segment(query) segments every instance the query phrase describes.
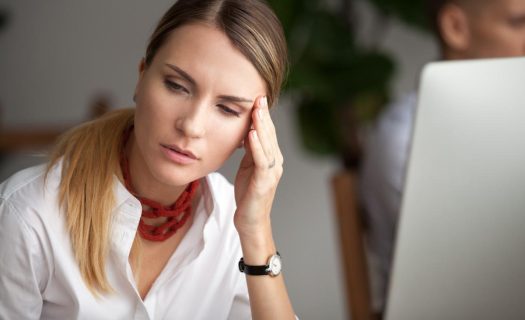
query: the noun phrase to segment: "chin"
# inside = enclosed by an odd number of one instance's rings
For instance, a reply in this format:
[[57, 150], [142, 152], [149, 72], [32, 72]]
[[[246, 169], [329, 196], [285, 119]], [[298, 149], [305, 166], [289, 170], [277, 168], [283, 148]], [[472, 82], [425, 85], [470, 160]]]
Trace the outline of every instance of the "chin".
[[158, 165], [157, 168], [161, 169], [154, 172], [154, 176], [157, 181], [165, 185], [174, 186], [183, 186], [201, 178], [202, 178], [203, 174], [197, 174], [194, 169], [187, 167], [182, 167], [182, 168], [171, 165]]

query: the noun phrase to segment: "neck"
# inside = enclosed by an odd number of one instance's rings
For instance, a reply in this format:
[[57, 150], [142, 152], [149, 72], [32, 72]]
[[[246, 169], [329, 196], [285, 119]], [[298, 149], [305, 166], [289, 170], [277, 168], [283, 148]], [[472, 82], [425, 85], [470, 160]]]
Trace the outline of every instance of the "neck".
[[138, 148], [134, 134], [134, 131], [130, 135], [129, 140], [126, 146], [126, 153], [128, 158], [131, 181], [134, 189], [141, 197], [147, 198], [159, 203], [164, 206], [169, 206], [175, 202], [186, 188], [188, 185], [177, 186], [169, 185], [161, 182], [154, 177], [148, 167]]

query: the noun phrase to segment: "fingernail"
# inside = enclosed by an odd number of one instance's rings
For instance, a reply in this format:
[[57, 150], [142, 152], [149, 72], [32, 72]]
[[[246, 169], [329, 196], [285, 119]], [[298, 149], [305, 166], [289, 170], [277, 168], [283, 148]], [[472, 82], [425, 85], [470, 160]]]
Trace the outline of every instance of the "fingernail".
[[261, 107], [266, 108], [268, 107], [267, 97], [265, 95], [261, 100]]
[[260, 120], [261, 119], [262, 120], [263, 115], [262, 114], [262, 110], [259, 108], [257, 108], [257, 114]]

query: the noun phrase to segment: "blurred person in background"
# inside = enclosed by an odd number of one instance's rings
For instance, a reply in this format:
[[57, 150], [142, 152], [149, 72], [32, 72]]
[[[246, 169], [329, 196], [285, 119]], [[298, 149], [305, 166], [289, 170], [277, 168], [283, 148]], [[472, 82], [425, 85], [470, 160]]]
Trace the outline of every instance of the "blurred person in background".
[[[270, 214], [278, 182], [282, 174], [283, 160], [269, 110], [276, 102], [286, 70], [287, 50], [282, 27], [271, 9], [262, 0], [178, 0], [164, 15], [150, 38], [144, 58], [140, 61], [138, 79], [134, 94], [135, 108], [118, 110], [69, 131], [59, 141], [48, 165], [33, 167], [19, 172], [0, 185], [0, 319], [295, 319], [281, 271], [281, 261], [274, 242]], [[245, 151], [233, 186], [216, 172], [238, 147]]]
[[[409, 151], [417, 99], [417, 92], [406, 95], [385, 108], [366, 139], [363, 161], [360, 174], [360, 182], [361, 202], [364, 208], [366, 221], [368, 229], [367, 240], [373, 308], [377, 313], [384, 311], [397, 227]], [[442, 60], [455, 60], [521, 56], [525, 55], [525, 0], [429, 0], [427, 4], [434, 31], [440, 46]]]

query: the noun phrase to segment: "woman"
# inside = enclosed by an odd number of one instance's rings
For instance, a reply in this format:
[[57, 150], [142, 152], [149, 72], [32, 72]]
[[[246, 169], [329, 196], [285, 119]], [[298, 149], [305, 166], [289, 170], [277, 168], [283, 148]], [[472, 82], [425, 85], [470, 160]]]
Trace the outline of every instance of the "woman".
[[[48, 165], [27, 169], [16, 174], [0, 186], [0, 319], [227, 319], [288, 319], [294, 317], [280, 269], [280, 260], [272, 237], [270, 213], [283, 162], [268, 109], [276, 102], [286, 67], [286, 47], [281, 26], [272, 11], [260, 0], [180, 0], [168, 10], [155, 29], [139, 67], [139, 77], [135, 90], [136, 109], [120, 110], [68, 132], [58, 144]], [[233, 186], [215, 172], [238, 147], [245, 147], [245, 153]]]

